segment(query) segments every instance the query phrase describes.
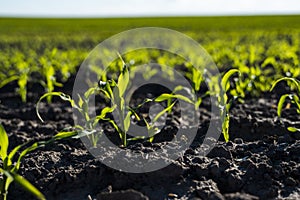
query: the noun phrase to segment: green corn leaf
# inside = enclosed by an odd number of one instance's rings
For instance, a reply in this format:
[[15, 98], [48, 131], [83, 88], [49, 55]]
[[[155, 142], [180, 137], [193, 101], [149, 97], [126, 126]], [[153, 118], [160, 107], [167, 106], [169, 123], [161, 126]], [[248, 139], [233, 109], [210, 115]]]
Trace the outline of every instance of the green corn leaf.
[[186, 87], [184, 87], [181, 85], [177, 86], [176, 86], [173, 91], [173, 93], [177, 93], [176, 92], [181, 90], [185, 88]]
[[189, 99], [189, 98], [179, 94], [169, 94], [166, 93], [162, 94], [154, 100], [157, 102], [159, 102], [172, 99], [178, 99], [182, 100], [191, 104], [194, 104], [194, 102]]
[[140, 108], [142, 106], [146, 103], [151, 102], [154, 100], [152, 99], [146, 98], [143, 102], [136, 107], [136, 108]]
[[134, 113], [134, 117], [135, 116], [137, 120], [141, 120], [137, 113], [135, 112], [136, 111], [131, 108], [127, 108], [132, 112], [133, 115]]
[[121, 101], [121, 97], [122, 98], [120, 94], [119, 88], [118, 87], [114, 87], [113, 93], [114, 99], [113, 97], [112, 102], [116, 104], [116, 105], [120, 105]]
[[235, 69], [233, 69], [229, 70], [227, 73], [226, 72], [222, 78], [221, 83], [222, 89], [226, 91], [225, 92], [227, 91], [227, 87], [226, 87], [228, 83], [231, 76], [236, 73], [239, 73], [239, 70]]
[[177, 94], [173, 96], [178, 99], [179, 99], [191, 104], [194, 104], [194, 102], [187, 97], [186, 97], [182, 95]]
[[281, 114], [283, 106], [287, 97], [292, 98], [292, 95], [290, 94], [284, 94], [286, 95], [282, 95], [280, 98], [279, 103], [278, 101], [277, 112], [278, 116], [281, 117]]
[[159, 131], [160, 130], [156, 127], [151, 126], [144, 117], [143, 120], [145, 123], [147, 127], [149, 138], [149, 142], [153, 142], [154, 138], [154, 135], [158, 133]]
[[127, 66], [120, 53], [118, 51], [117, 54], [121, 61], [123, 65], [123, 67], [121, 71], [124, 72], [125, 69], [127, 69]]
[[84, 97], [85, 99], [89, 99], [91, 95], [95, 94], [95, 93], [97, 90], [97, 88], [93, 87], [91, 88], [90, 88], [84, 93]]
[[195, 104], [195, 110], [197, 110], [201, 104], [202, 102], [202, 98], [199, 97], [197, 100], [197, 102]]
[[145, 118], [143, 118], [144, 123], [145, 123], [148, 130], [152, 127], [150, 125]]
[[223, 135], [226, 143], [227, 142], [229, 141], [229, 123], [230, 117], [229, 119], [229, 114], [226, 114], [224, 119], [222, 120], [224, 120], [222, 126]]
[[282, 81], [290, 81], [295, 84], [295, 85], [297, 89], [299, 94], [300, 94], [300, 81], [296, 80], [298, 79], [288, 77], [284, 77], [282, 78], [281, 78], [277, 80], [273, 83], [271, 88], [270, 91], [272, 91], [277, 84]]
[[17, 75], [13, 75], [15, 76], [12, 76], [1, 81], [0, 86], [0, 88], [4, 87], [5, 85], [11, 82], [19, 79], [19, 76]]
[[200, 90], [200, 88], [202, 81], [202, 74], [195, 68], [193, 68], [193, 81], [195, 85], [195, 90], [198, 91]]
[[[151, 144], [153, 142], [154, 138], [154, 137], [155, 136], [150, 136], [149, 141]], [[149, 134], [151, 135], [151, 133]]]
[[117, 132], [121, 133], [122, 132], [115, 122], [113, 121], [115, 120], [108, 120], [113, 126], [117, 131]]
[[27, 92], [27, 88], [26, 90], [28, 76], [27, 73], [25, 73], [21, 75], [18, 80], [19, 89], [19, 93], [21, 97], [23, 102], [26, 102]]
[[122, 57], [118, 51], [117, 53], [119, 57], [122, 62], [123, 66], [123, 68], [120, 75], [118, 79], [118, 81], [117, 85], [119, 89], [119, 94], [121, 98], [124, 94], [127, 88], [129, 81], [129, 72], [127, 67]]
[[[45, 72], [47, 85], [47, 91], [49, 92], [53, 92], [54, 88], [55, 76], [55, 70], [53, 66], [47, 66], [49, 67], [45, 68]], [[52, 96], [47, 96], [47, 100], [49, 104], [52, 100]]]
[[77, 135], [77, 131], [68, 131], [64, 132], [60, 132], [58, 133], [54, 136], [53, 137], [54, 140], [59, 140], [67, 138], [69, 138], [73, 137]]
[[155, 99], [156, 102], [161, 102], [167, 100], [172, 99], [173, 95], [171, 94], [163, 93], [165, 94], [162, 94], [156, 98]]
[[297, 95], [293, 95], [293, 98], [294, 102], [296, 105], [298, 109], [299, 111], [300, 109], [300, 100], [298, 96]]
[[110, 99], [111, 97], [111, 96], [107, 91], [103, 89], [98, 89], [102, 92], [103, 92], [106, 97]]
[[15, 154], [19, 151], [20, 148], [27, 144], [26, 142], [25, 144], [16, 146], [9, 154], [8, 157], [7, 165], [10, 166], [12, 163], [13, 158]]
[[129, 111], [126, 116], [124, 120], [124, 132], [126, 133], [129, 129], [131, 121], [130, 118], [131, 120], [131, 113], [132, 115], [131, 111]]
[[288, 131], [293, 132], [300, 132], [300, 129], [298, 129], [294, 127], [288, 127], [288, 129], [287, 127]]
[[277, 64], [275, 57], [269, 57], [265, 59], [261, 66], [264, 68], [265, 67], [269, 64], [273, 64], [271, 65], [276, 66]]
[[38, 101], [36, 107], [36, 113], [38, 118], [43, 122], [45, 121], [41, 118], [41, 117], [39, 113], [39, 106], [42, 100], [50, 96], [57, 96], [61, 98], [62, 100], [67, 101], [71, 104], [71, 106], [78, 109], [79, 110], [81, 109], [77, 107], [75, 103], [71, 98], [70, 96], [65, 94], [61, 92], [51, 92], [44, 94]]
[[161, 116], [167, 112], [172, 109], [172, 108], [175, 104], [177, 102], [173, 102], [172, 104], [157, 114], [153, 120], [153, 123], [157, 121]]
[[53, 58], [56, 54], [58, 49], [57, 48], [53, 48], [53, 50], [51, 52], [51, 57]]
[[78, 100], [79, 98], [78, 103], [79, 108], [82, 108], [84, 102], [81, 96], [78, 94]]
[[[3, 187], [3, 184], [5, 184], [4, 189], [6, 190], [2, 192], [7, 192], [10, 184], [14, 181], [14, 178], [9, 171], [5, 170], [1, 168], [0, 167], [0, 172], [6, 176], [7, 178], [6, 182], [5, 183], [3, 182], [1, 182], [1, 187]], [[3, 179], [0, 180], [3, 181]]]
[[21, 163], [21, 161], [25, 155], [26, 156], [29, 153], [42, 146], [44, 146], [45, 142], [36, 142], [29, 147], [23, 150], [20, 154], [16, 164], [14, 168], [14, 171], [18, 171], [20, 167]]
[[100, 115], [96, 117], [99, 117], [99, 119], [104, 119], [107, 113], [112, 113], [114, 111], [117, 106], [115, 105], [112, 107], [106, 107], [103, 109], [102, 110]]
[[96, 116], [96, 118], [92, 119], [93, 121], [93, 127], [97, 126], [96, 125], [99, 121], [100, 120], [108, 120], [110, 119], [106, 118], [106, 114], [109, 113], [113, 112], [117, 106], [115, 105], [112, 107], [106, 107], [102, 110], [100, 115]]
[[121, 98], [124, 94], [127, 88], [129, 81], [129, 73], [127, 68], [125, 68], [123, 72], [120, 75], [118, 79], [118, 83], [117, 85], [119, 89], [119, 94]]
[[0, 123], [0, 148], [1, 146], [0, 152], [2, 161], [4, 161], [7, 156], [7, 153], [9, 142], [7, 134], [3, 126]]
[[[229, 113], [230, 108], [231, 109], [233, 102], [235, 99], [230, 99], [228, 103], [226, 103], [225, 108], [227, 113], [228, 111]], [[227, 101], [227, 99], [225, 100]], [[227, 96], [227, 95], [226, 94], [226, 96]]]
[[63, 83], [60, 83], [56, 81], [53, 81], [53, 84], [58, 87], [63, 87]]
[[114, 93], [112, 89], [112, 87], [116, 86], [117, 85], [115, 81], [113, 80], [111, 81], [107, 84], [106, 84], [105, 88], [108, 94], [109, 94], [109, 98], [113, 101], [114, 101]]
[[12, 176], [15, 182], [19, 184], [21, 186], [27, 191], [31, 193], [39, 199], [42, 200], [46, 200], [46, 199], [42, 193], [26, 179], [23, 177], [15, 173], [10, 173]]

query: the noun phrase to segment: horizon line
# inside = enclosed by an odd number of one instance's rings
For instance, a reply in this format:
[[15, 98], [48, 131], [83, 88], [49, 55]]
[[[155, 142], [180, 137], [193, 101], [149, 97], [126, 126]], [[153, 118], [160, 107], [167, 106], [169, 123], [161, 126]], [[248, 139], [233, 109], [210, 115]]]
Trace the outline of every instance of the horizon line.
[[64, 18], [68, 19], [72, 18], [76, 19], [77, 18], [83, 18], [81, 19], [88, 18], [140, 18], [148, 18], [179, 17], [233, 17], [262, 16], [295, 16], [300, 15], [300, 12], [291, 12], [287, 13], [283, 12], [276, 12], [271, 13], [267, 12], [268, 13], [264, 12], [259, 13], [255, 12], [251, 12], [247, 13], [234, 13], [228, 14], [230, 13], [210, 14], [195, 14], [197, 13], [191, 14], [146, 14], [142, 15], [138, 14], [129, 15], [125, 14], [117, 15], [68, 15], [43, 15], [31, 14], [33, 15], [27, 14], [1, 14], [0, 12], [0, 18], [51, 18], [55, 19], [56, 18]]

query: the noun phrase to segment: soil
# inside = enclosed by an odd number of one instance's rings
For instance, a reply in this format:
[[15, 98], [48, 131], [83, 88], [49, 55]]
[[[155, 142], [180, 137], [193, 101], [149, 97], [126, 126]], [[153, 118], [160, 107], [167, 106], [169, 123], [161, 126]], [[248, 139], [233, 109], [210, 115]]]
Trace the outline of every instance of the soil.
[[[104, 200], [131, 199], [135, 200], [146, 199], [214, 199], [219, 200], [226, 199], [230, 200], [271, 199], [300, 199], [300, 132], [294, 133], [289, 132], [285, 129], [291, 125], [299, 127], [300, 123], [300, 116], [293, 107], [284, 110], [281, 120], [276, 116], [276, 106], [279, 95], [273, 94], [264, 94], [259, 98], [246, 100], [244, 104], [236, 104], [231, 111], [230, 132], [230, 142], [224, 143], [222, 135], [213, 150], [206, 156], [201, 155], [200, 143], [202, 133], [206, 131], [211, 113], [205, 106], [201, 108], [200, 123], [197, 137], [185, 154], [165, 168], [153, 172], [136, 174], [122, 172], [108, 167], [91, 155], [79, 139], [64, 140], [39, 149], [24, 158], [19, 172], [44, 193], [47, 199], [67, 199], [74, 200], [91, 199]], [[41, 103], [41, 114], [45, 120], [45, 124], [39, 121], [35, 112], [35, 103], [43, 92], [36, 86], [32, 86], [28, 94], [28, 103], [22, 103], [14, 90], [15, 86], [13, 82], [0, 90], [0, 123], [2, 123], [9, 135], [10, 149], [19, 144], [29, 141], [48, 138], [66, 127], [73, 125], [72, 110], [68, 104], [56, 100], [51, 104]], [[132, 143], [129, 148], [141, 151], [147, 151], [163, 147], [167, 141], [156, 139], [153, 143], [145, 142]], [[9, 199], [35, 199], [13, 183], [9, 191]], [[65, 88], [67, 92], [71, 91]]]

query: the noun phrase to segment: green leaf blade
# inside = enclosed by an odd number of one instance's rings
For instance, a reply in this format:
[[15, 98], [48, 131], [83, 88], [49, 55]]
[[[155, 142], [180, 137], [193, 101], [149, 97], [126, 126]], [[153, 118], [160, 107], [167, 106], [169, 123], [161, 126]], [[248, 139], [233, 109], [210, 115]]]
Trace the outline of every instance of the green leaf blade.
[[226, 89], [227, 83], [228, 83], [231, 76], [236, 73], [240, 73], [238, 69], [233, 69], [229, 70], [227, 73], [226, 72], [222, 78], [221, 83], [222, 89], [226, 91]]
[[300, 129], [298, 129], [294, 127], [288, 127], [288, 129], [287, 127], [288, 131], [293, 132], [300, 132]]
[[286, 95], [282, 95], [280, 98], [279, 102], [278, 103], [277, 110], [277, 114], [280, 118], [281, 116], [281, 115], [284, 103], [285, 103], [287, 97], [291, 97], [291, 95], [289, 94], [284, 94]]
[[35, 196], [39, 199], [42, 200], [46, 200], [45, 196], [34, 186], [26, 179], [23, 177], [17, 174], [13, 173], [13, 174], [11, 173], [14, 179], [14, 181], [24, 188], [25, 190], [29, 192]]
[[4, 161], [7, 156], [7, 152], [9, 144], [8, 136], [3, 126], [0, 123], [0, 148], [1, 146], [0, 152], [1, 156], [0, 154], [2, 160]]

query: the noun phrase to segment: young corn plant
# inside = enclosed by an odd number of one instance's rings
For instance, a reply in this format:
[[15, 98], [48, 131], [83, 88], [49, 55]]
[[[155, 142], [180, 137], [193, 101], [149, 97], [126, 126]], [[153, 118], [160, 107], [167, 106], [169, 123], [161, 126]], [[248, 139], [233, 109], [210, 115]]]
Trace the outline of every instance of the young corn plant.
[[232, 106], [233, 100], [238, 97], [236, 96], [230, 99], [226, 93], [227, 92], [228, 92], [230, 88], [230, 84], [229, 80], [232, 75], [236, 73], [239, 73], [239, 70], [235, 69], [231, 69], [227, 73], [226, 72], [222, 78], [220, 88], [221, 86], [221, 91], [218, 99], [220, 107], [220, 115], [222, 120], [222, 130], [225, 141], [228, 142], [229, 140], [229, 127], [230, 117], [229, 112]]
[[[79, 138], [85, 136], [87, 136], [90, 140], [93, 146], [96, 146], [98, 140], [102, 133], [100, 130], [100, 132], [96, 130], [97, 120], [97, 118], [91, 118], [89, 114], [89, 99], [90, 99], [92, 95], [96, 93], [98, 89], [97, 87], [92, 87], [87, 90], [82, 97], [78, 95], [79, 99], [77, 103], [68, 95], [61, 92], [52, 92], [46, 93], [41, 97], [37, 103], [36, 110], [37, 115], [39, 119], [43, 122], [44, 122], [39, 112], [40, 103], [41, 103], [43, 99], [47, 99], [49, 96], [54, 97], [54, 96], [59, 97], [64, 101], [69, 102], [73, 108], [77, 110], [81, 115], [84, 120], [84, 125], [76, 125], [73, 129], [73, 133], [77, 135], [72, 138]], [[106, 115], [107, 113], [112, 112], [114, 108], [105, 108], [98, 117], [101, 116], [101, 117]]]
[[[228, 142], [229, 140], [229, 125], [230, 117], [229, 112], [232, 106], [233, 101], [239, 96], [234, 96], [231, 99], [227, 94], [230, 89], [230, 84], [229, 79], [235, 74], [240, 72], [236, 69], [232, 69], [224, 74], [221, 80], [216, 76], [211, 78], [210, 84], [213, 91], [207, 92], [203, 96], [199, 97], [192, 95], [190, 89], [180, 86], [176, 87], [171, 94], [162, 94], [154, 100], [158, 102], [167, 100], [169, 106], [171, 104], [173, 99], [179, 99], [191, 104], [195, 105], [195, 111], [200, 106], [203, 97], [207, 95], [214, 95], [217, 97], [218, 105], [220, 112], [220, 117], [222, 121], [222, 131], [225, 141]], [[200, 74], [197, 70], [193, 70], [192, 73], [186, 75], [191, 79], [192, 84], [193, 82], [195, 92], [199, 92], [201, 84], [203, 80], [202, 74]], [[185, 89], [190, 95], [186, 96], [179, 94], [174, 94], [178, 91]]]
[[[100, 81], [99, 83], [100, 89], [105, 95], [107, 98], [111, 100], [112, 106], [109, 108], [113, 111], [116, 110], [118, 117], [119, 115], [120, 128], [113, 120], [105, 118], [105, 116], [98, 116], [97, 119], [100, 120], [108, 120], [115, 127], [118, 132], [122, 142], [123, 146], [127, 146], [127, 141], [126, 134], [129, 128], [130, 124], [130, 119], [132, 112], [130, 111], [126, 114], [125, 115], [126, 109], [124, 105], [125, 105], [124, 94], [129, 83], [129, 72], [127, 67], [125, 63], [123, 61], [123, 68], [118, 78], [118, 81], [116, 82], [112, 80], [108, 82], [104, 82]], [[108, 106], [107, 109], [109, 109]]]
[[[271, 92], [279, 82], [284, 81], [288, 82], [290, 84], [290, 88], [293, 90], [295, 90], [295, 93], [289, 94], [285, 94], [280, 97], [277, 108], [277, 113], [278, 117], [281, 117], [283, 107], [287, 99], [288, 99], [292, 102], [291, 103], [295, 105], [297, 110], [297, 113], [300, 114], [300, 81], [294, 78], [286, 77], [284, 77], [279, 79], [274, 82], [271, 88]], [[300, 132], [300, 128], [292, 127], [288, 127], [288, 130], [291, 132]]]
[[[84, 125], [78, 125], [72, 128], [77, 132], [77, 138], [87, 136], [95, 148], [98, 140], [102, 134], [102, 131], [97, 131], [96, 127], [99, 121], [102, 120], [110, 122], [117, 131], [118, 132], [124, 146], [128, 145], [127, 144], [126, 135], [126, 131], [128, 130], [130, 121], [130, 115], [133, 113], [130, 111], [125, 118], [123, 117], [125, 112], [124, 105], [124, 98], [121, 98], [119, 95], [124, 93], [124, 87], [118, 87], [116, 82], [112, 81], [104, 82], [100, 81], [98, 86], [89, 88], [84, 94], [83, 96], [78, 95], [79, 99], [76, 103], [70, 96], [65, 94], [61, 92], [50, 92], [45, 94], [41, 97], [37, 103], [36, 110], [37, 115], [40, 120], [44, 122], [39, 112], [39, 106], [42, 100], [50, 96], [52, 97], [55, 96], [60, 97], [64, 101], [69, 102], [73, 108], [77, 110], [81, 115], [84, 121]], [[92, 95], [100, 93], [103, 92], [111, 101], [113, 105], [104, 107], [100, 114], [95, 117], [90, 117], [89, 110], [89, 101]], [[120, 127], [111, 119], [107, 117], [107, 113], [111, 113], [116, 110], [117, 110], [119, 114], [121, 125]], [[119, 83], [124, 82], [124, 76], [120, 74]]]
[[[194, 92], [197, 93], [200, 91], [201, 84], [202, 84], [204, 80], [203, 78], [203, 74], [199, 71], [201, 70], [195, 69], [197, 68], [192, 67], [192, 71], [191, 72], [186, 74], [186, 76], [190, 79], [192, 83], [194, 88]], [[203, 96], [199, 97], [198, 96], [195, 100], [194, 98], [195, 105], [196, 110], [200, 105], [202, 102], [202, 98], [207, 95], [205, 93]], [[196, 95], [197, 97], [197, 94]]]
[[[40, 147], [42, 147], [50, 143], [69, 137], [75, 136], [76, 132], [61, 132], [57, 134], [50, 139], [46, 141], [35, 142], [27, 148], [28, 143], [23, 144], [15, 147], [8, 153], [9, 141], [8, 136], [3, 126], [0, 123], [0, 154], [2, 162], [2, 165], [0, 169], [0, 174], [2, 174], [2, 179], [0, 179], [0, 200], [6, 200], [7, 198], [9, 187], [11, 183], [15, 181], [19, 185], [39, 199], [44, 200], [45, 198], [43, 194], [25, 178], [18, 174], [21, 164], [22, 159], [28, 154], [33, 151]], [[16, 155], [19, 151], [18, 157], [16, 159]]]
[[116, 124], [114, 120], [105, 117], [105, 115], [100, 115], [96, 117], [96, 123], [100, 120], [104, 120], [108, 121], [112, 124], [119, 134], [120, 138], [122, 142], [122, 146], [127, 146], [128, 141], [133, 140], [142, 139], [146, 138], [143, 136], [139, 136], [128, 139], [127, 136], [131, 123], [131, 117], [134, 116], [138, 121], [143, 120], [145, 123], [147, 128], [149, 141], [152, 142], [155, 136], [160, 130], [155, 126], [155, 122], [163, 115], [167, 112], [169, 112], [175, 104], [176, 102], [168, 104], [168, 106], [156, 115], [151, 122], [148, 122], [143, 116], [142, 120], [136, 112], [137, 109], [142, 106], [146, 103], [154, 101], [159, 102], [167, 99], [159, 99], [159, 97], [154, 99], [147, 99], [141, 103], [141, 104], [134, 108], [128, 107], [125, 106], [125, 92], [129, 84], [129, 77], [130, 77], [128, 68], [121, 56], [119, 54], [119, 57], [123, 64], [123, 67], [117, 81], [111, 80], [106, 82], [100, 81], [98, 85], [99, 85], [100, 91], [109, 99], [113, 106], [109, 107], [104, 108], [112, 112], [116, 112], [117, 116], [119, 116], [119, 125]]
[[230, 117], [229, 112], [232, 106], [233, 101], [237, 98], [238, 98], [238, 96], [234, 96], [231, 98], [227, 95], [227, 91], [228, 93], [230, 89], [230, 81], [229, 81], [232, 76], [237, 73], [240, 74], [239, 70], [235, 69], [232, 69], [225, 73], [221, 79], [217, 76], [216, 77], [212, 77], [212, 79], [210, 83], [213, 91], [209, 94], [214, 95], [217, 97], [217, 101], [220, 112], [220, 116], [222, 123], [222, 130], [223, 136], [226, 142], [230, 141], [229, 140], [229, 127]]
[[[127, 134], [131, 124], [131, 117], [134, 116], [138, 120], [144, 120], [147, 126], [148, 133], [149, 137], [149, 141], [152, 141], [154, 136], [158, 131], [154, 125], [155, 121], [166, 112], [167, 112], [173, 107], [175, 103], [172, 104], [159, 113], [157, 115], [151, 123], [146, 122], [145, 118], [141, 119], [135, 111], [139, 107], [140, 107], [146, 103], [152, 101], [151, 99], [147, 99], [140, 105], [136, 108], [125, 107], [125, 92], [127, 87], [129, 83], [129, 72], [127, 66], [123, 60], [119, 54], [119, 56], [123, 64], [123, 67], [117, 81], [113, 80], [103, 81], [99, 81], [98, 86], [92, 87], [88, 89], [83, 96], [78, 95], [79, 99], [76, 103], [70, 96], [65, 94], [61, 92], [50, 92], [45, 94], [41, 97], [37, 103], [36, 110], [37, 115], [40, 120], [43, 121], [39, 113], [39, 106], [42, 100], [49, 97], [58, 96], [63, 100], [69, 102], [73, 108], [80, 112], [84, 120], [84, 124], [80, 126], [73, 127], [77, 135], [76, 138], [87, 136], [90, 140], [93, 146], [96, 148], [97, 142], [102, 134], [102, 129], [100, 132], [95, 129], [100, 121], [107, 121], [112, 124], [118, 133], [121, 140], [122, 146], [126, 147], [129, 140], [143, 139], [145, 137], [137, 137], [128, 139]], [[89, 99], [92, 97], [90, 96], [102, 93], [111, 104], [111, 106], [107, 106], [103, 108], [100, 114], [95, 117], [90, 117], [89, 112]], [[117, 123], [112, 119], [106, 116], [109, 113], [113, 113], [114, 111], [119, 118]]]
[[[45, 88], [47, 92], [51, 92], [50, 93], [54, 91], [55, 86], [61, 87], [63, 86], [62, 84], [57, 82], [55, 76], [55, 68], [53, 67], [51, 62], [49, 62], [47, 58], [43, 57], [42, 56], [39, 60], [42, 66], [42, 74], [45, 79], [46, 80], [41, 81], [41, 85]], [[52, 96], [47, 96], [47, 100], [49, 104], [52, 100]], [[54, 56], [56, 52], [55, 49], [54, 51], [53, 49], [52, 56]]]
[[0, 85], [0, 89], [1, 88], [11, 82], [16, 81], [17, 81], [18, 85], [19, 88], [17, 90], [21, 98], [22, 102], [26, 102], [27, 98], [27, 82], [28, 84], [30, 70], [27, 63], [26, 62], [21, 60], [22, 61], [18, 61], [17, 65], [18, 73], [17, 75], [13, 75], [1, 81]]

